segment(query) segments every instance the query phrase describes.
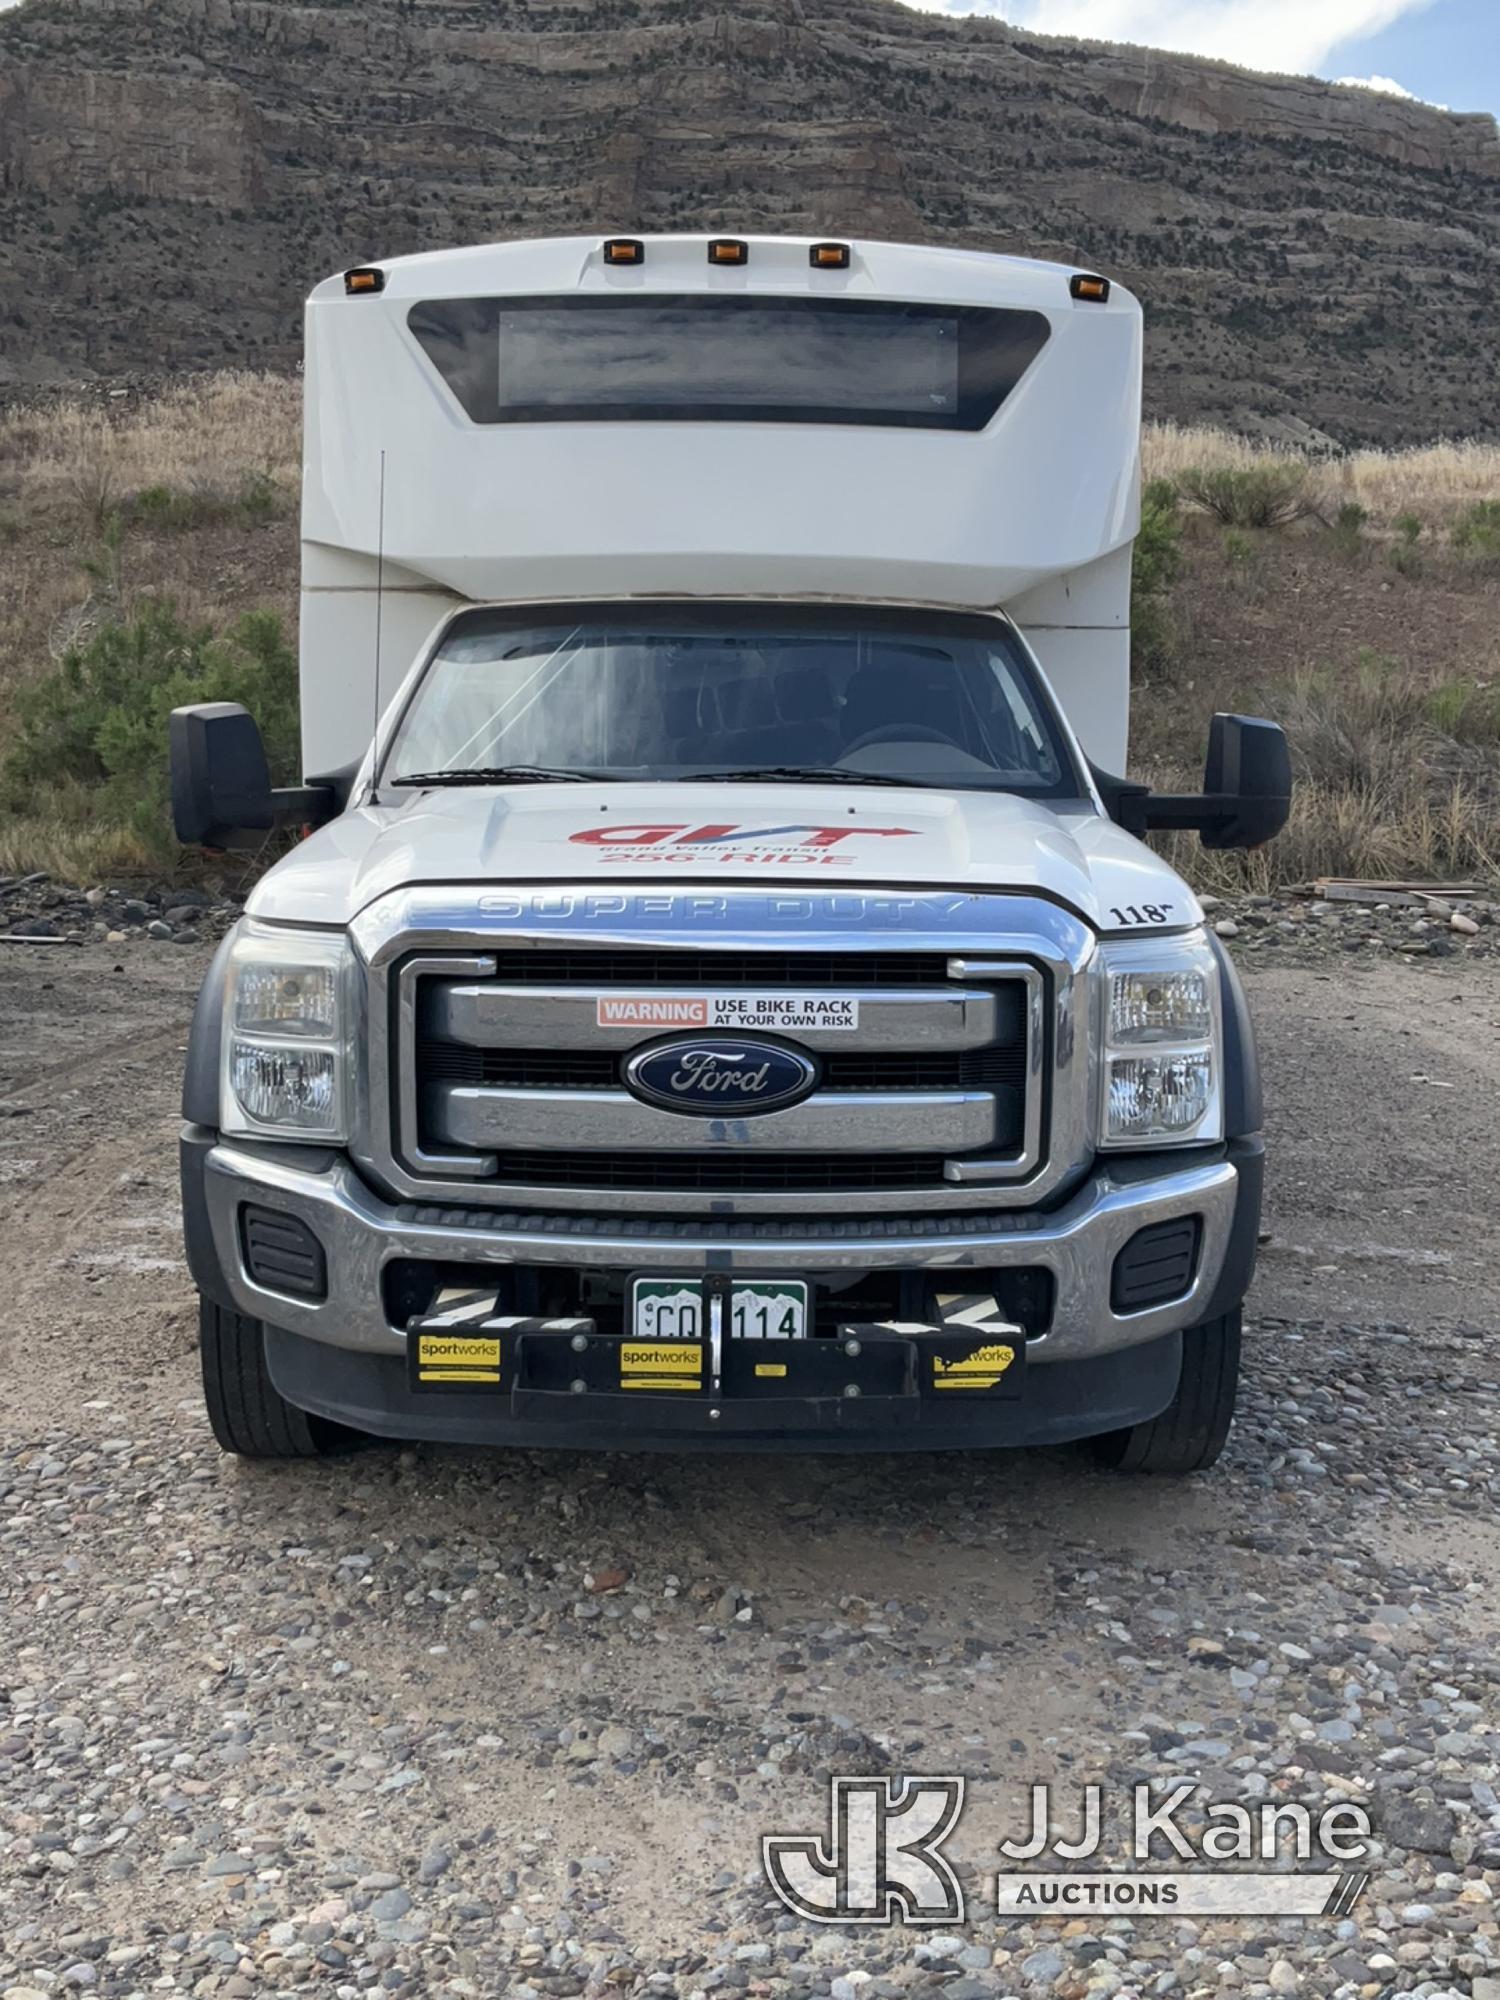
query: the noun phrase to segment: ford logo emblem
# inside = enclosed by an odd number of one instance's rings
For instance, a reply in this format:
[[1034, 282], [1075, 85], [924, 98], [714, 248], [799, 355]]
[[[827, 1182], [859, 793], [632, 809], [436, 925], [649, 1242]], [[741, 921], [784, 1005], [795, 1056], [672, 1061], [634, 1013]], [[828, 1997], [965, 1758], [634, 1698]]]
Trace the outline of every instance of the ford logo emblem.
[[734, 1037], [680, 1037], [646, 1046], [629, 1057], [624, 1066], [624, 1082], [636, 1097], [652, 1105], [691, 1115], [740, 1117], [765, 1113], [798, 1102], [815, 1089], [820, 1071], [815, 1059], [788, 1045], [765, 1040]]

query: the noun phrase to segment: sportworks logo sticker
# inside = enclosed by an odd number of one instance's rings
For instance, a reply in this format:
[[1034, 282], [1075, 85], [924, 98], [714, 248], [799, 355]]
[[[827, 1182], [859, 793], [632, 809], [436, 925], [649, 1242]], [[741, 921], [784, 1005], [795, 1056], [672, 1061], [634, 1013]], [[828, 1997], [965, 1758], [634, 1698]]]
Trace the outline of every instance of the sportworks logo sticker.
[[699, 867], [729, 863], [760, 865], [849, 865], [854, 857], [843, 849], [846, 842], [863, 837], [882, 838], [915, 836], [917, 829], [856, 823], [836, 826], [797, 824], [762, 827], [726, 823], [697, 825], [645, 823], [620, 827], [596, 826], [572, 833], [569, 841], [594, 847], [601, 860], [664, 865], [677, 864]]

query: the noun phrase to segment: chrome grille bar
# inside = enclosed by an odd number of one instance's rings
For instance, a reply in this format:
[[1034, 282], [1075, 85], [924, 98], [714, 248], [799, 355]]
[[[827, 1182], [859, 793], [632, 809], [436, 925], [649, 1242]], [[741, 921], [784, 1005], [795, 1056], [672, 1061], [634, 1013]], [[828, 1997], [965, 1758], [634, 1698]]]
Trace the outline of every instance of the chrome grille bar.
[[[428, 997], [424, 1024], [436, 1038], [484, 1048], [627, 1049], [654, 1033], [672, 1032], [670, 1020], [655, 1029], [599, 1025], [595, 1001], [629, 993], [628, 987], [605, 985], [581, 993], [577, 987], [507, 985], [503, 967], [492, 983], [446, 982]], [[995, 1041], [1001, 1021], [996, 992], [957, 985], [909, 991], [855, 987], [839, 990], [859, 1004], [859, 1022], [855, 1030], [819, 1034], [808, 1045], [823, 1049], [975, 1048]], [[701, 986], [650, 989], [650, 1000], [665, 1003], [716, 999], [723, 990]]]
[[[822, 1093], [790, 1108], [749, 1117], [694, 1117], [649, 1106], [622, 1090], [510, 1089], [437, 1084], [426, 1091], [424, 1132], [451, 1146], [481, 1153], [491, 1148], [549, 1148], [582, 1153], [635, 1149], [700, 1149], [705, 1151], [926, 1153], [975, 1150], [994, 1143], [997, 1099], [985, 1092]], [[578, 1182], [587, 1184], [588, 1167], [580, 1166]]]

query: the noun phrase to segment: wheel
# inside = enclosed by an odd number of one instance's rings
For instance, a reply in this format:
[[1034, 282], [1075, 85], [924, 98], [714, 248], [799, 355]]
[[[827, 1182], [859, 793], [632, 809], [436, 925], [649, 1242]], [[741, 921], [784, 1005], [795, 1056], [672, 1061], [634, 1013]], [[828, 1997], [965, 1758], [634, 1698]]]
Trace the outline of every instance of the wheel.
[[340, 1441], [340, 1427], [307, 1413], [286, 1401], [274, 1387], [266, 1362], [262, 1322], [222, 1308], [199, 1295], [200, 1352], [205, 1403], [214, 1436], [223, 1450], [245, 1457], [263, 1459], [301, 1459], [321, 1456]]
[[1228, 1437], [1235, 1411], [1241, 1348], [1241, 1312], [1235, 1311], [1184, 1332], [1181, 1374], [1173, 1400], [1157, 1417], [1089, 1440], [1092, 1453], [1100, 1463], [1120, 1470], [1179, 1475], [1208, 1469], [1216, 1462]]

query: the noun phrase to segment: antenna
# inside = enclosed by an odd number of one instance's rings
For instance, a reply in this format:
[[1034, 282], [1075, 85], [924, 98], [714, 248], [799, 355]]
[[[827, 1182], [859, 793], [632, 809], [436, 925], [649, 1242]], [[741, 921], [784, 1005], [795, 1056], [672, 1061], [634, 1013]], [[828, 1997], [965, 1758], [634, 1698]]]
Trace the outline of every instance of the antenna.
[[383, 597], [384, 517], [386, 470], [386, 452], [382, 447], [379, 458], [377, 548], [377, 598], [375, 620], [374, 672], [374, 711], [372, 729], [372, 782], [378, 779], [380, 757], [378, 736], [381, 716], [381, 664]]

